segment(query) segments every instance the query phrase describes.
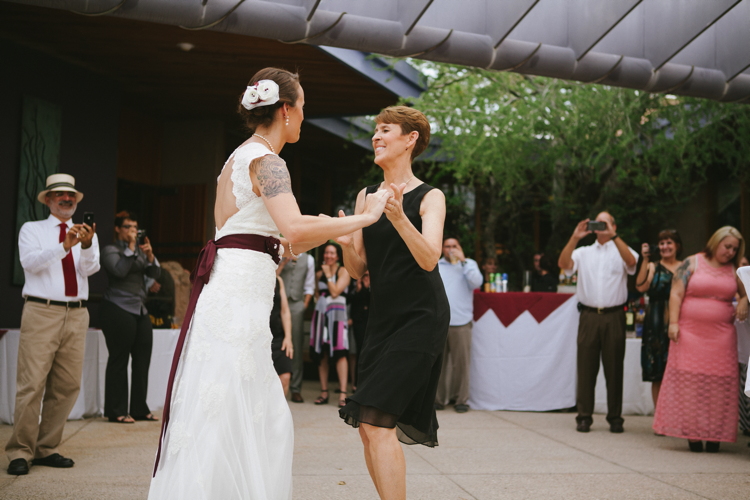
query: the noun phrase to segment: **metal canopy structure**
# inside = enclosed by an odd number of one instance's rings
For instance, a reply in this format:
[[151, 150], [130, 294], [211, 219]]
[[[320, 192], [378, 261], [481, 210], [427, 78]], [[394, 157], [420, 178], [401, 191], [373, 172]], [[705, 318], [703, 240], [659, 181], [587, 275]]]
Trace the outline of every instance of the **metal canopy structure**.
[[189, 30], [211, 29], [294, 43], [305, 43], [403, 57], [408, 57], [594, 83], [732, 102], [750, 102], [750, 0], [381, 0], [377, 2], [355, 0], [11, 0], [20, 3], [70, 10], [86, 15], [109, 15], [180, 26]]

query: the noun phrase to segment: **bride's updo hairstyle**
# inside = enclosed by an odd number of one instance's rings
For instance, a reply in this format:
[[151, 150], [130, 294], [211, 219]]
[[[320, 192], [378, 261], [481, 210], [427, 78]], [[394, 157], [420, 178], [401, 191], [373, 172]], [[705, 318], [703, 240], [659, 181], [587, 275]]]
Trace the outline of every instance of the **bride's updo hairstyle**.
[[295, 106], [299, 95], [299, 75], [279, 68], [268, 67], [257, 72], [249, 81], [248, 86], [251, 86], [262, 80], [273, 80], [279, 87], [279, 99], [276, 103], [265, 106], [261, 106], [248, 110], [242, 105], [242, 99], [244, 95], [244, 91], [239, 97], [238, 111], [244, 122], [246, 128], [252, 135], [259, 126], [268, 126], [273, 122], [276, 111], [286, 103], [293, 107]]
[[424, 114], [417, 110], [406, 106], [391, 106], [382, 110], [375, 118], [375, 122], [379, 124], [396, 124], [400, 126], [402, 131], [402, 135], [406, 135], [414, 131], [418, 132], [419, 136], [417, 139], [411, 155], [412, 160], [424, 152], [428, 145], [430, 140], [430, 126], [428, 121]]

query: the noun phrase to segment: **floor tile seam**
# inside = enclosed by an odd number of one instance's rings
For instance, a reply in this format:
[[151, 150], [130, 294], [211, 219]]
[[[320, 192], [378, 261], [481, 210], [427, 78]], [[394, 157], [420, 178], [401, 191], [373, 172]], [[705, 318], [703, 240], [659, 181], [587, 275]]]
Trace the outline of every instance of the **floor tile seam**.
[[64, 444], [71, 440], [74, 436], [76, 436], [79, 432], [93, 423], [95, 419], [91, 418], [93, 419], [84, 419], [84, 424], [82, 425], [70, 435], [66, 438], [61, 441], [61, 444]]
[[677, 485], [674, 485], [658, 478], [650, 476], [650, 475], [627, 466], [617, 463], [588, 451], [569, 444], [550, 436], [543, 434], [540, 432], [504, 418], [499, 414], [493, 416], [507, 422], [517, 426], [523, 429], [563, 445], [579, 451], [590, 456], [611, 464], [615, 466], [620, 467], [638, 475], [643, 476], [668, 486], [673, 487], [707, 500], [711, 500], [710, 498], [689, 490]]

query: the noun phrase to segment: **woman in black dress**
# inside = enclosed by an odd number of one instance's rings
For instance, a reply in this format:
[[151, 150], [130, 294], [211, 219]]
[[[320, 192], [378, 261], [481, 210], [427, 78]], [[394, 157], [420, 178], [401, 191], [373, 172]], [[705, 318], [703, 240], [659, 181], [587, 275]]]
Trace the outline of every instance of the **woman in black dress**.
[[363, 346], [359, 355], [359, 373], [357, 391], [340, 411], [340, 415], [348, 424], [359, 428], [369, 472], [381, 499], [406, 499], [405, 462], [400, 443], [436, 446], [438, 425], [433, 404], [435, 399], [449, 323], [449, 305], [437, 267], [441, 252], [445, 206], [444, 193], [416, 179], [411, 168], [412, 159], [424, 151], [429, 141], [430, 125], [421, 112], [402, 106], [385, 108], [375, 119], [377, 125], [372, 139], [376, 162], [384, 171], [384, 183], [363, 189], [358, 195], [355, 212], [363, 211], [366, 195], [385, 188], [393, 193], [380, 220], [368, 228], [339, 239], [344, 249], [344, 261], [349, 274], [358, 279], [369, 269], [371, 284], [370, 312]]
[[292, 326], [291, 313], [288, 305], [288, 301], [282, 278], [278, 276], [274, 292], [273, 305], [270, 318], [270, 328], [272, 335], [271, 351], [274, 367], [280, 379], [285, 396], [288, 392], [292, 369], [293, 347], [291, 336]]

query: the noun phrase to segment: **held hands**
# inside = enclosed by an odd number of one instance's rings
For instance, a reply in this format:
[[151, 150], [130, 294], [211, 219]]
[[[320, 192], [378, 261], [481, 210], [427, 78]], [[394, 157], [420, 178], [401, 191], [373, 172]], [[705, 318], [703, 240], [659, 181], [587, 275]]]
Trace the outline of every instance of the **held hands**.
[[671, 340], [675, 342], [678, 342], [679, 334], [679, 325], [674, 323], [670, 323], [668, 329], [668, 335]]
[[[334, 239], [336, 242], [343, 247], [348, 247], [353, 244], [354, 236], [353, 238], [353, 233], [349, 233], [351, 234], [341, 236]], [[341, 218], [347, 217], [343, 210], [339, 210], [338, 216]]]
[[405, 183], [398, 185], [391, 183], [390, 188], [393, 192], [392, 197], [388, 199], [385, 205], [384, 211], [388, 219], [393, 223], [405, 218], [405, 214], [403, 210], [403, 194], [406, 187]]
[[373, 193], [367, 194], [365, 200], [365, 206], [363, 212], [364, 215], [369, 215], [372, 219], [372, 224], [378, 221], [383, 213], [387, 202], [393, 195], [390, 191], [381, 189]]

